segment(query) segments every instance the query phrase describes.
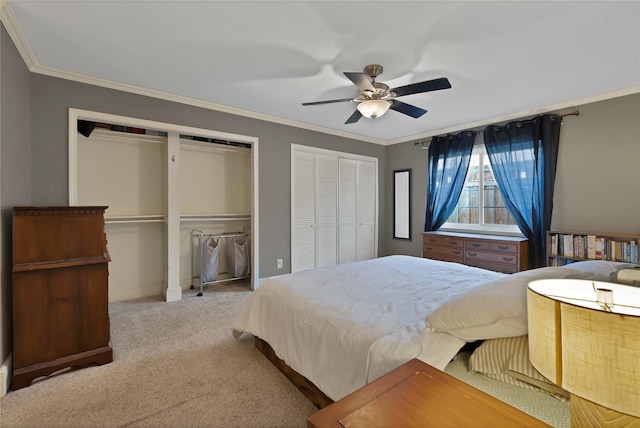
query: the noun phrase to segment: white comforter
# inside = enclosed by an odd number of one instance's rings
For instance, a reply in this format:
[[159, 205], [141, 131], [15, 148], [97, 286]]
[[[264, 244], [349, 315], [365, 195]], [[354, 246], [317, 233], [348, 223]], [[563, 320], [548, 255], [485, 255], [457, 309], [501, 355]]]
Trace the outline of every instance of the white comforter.
[[398, 255], [293, 273], [272, 279], [252, 293], [232, 326], [235, 338], [246, 331], [268, 342], [279, 357], [295, 370], [309, 379], [331, 399], [337, 400], [411, 359], [417, 358], [442, 370], [465, 343], [461, 340], [445, 333], [433, 332], [426, 328], [425, 317], [448, 299], [485, 282], [504, 275], [499, 273], [462, 265], [409, 256]]

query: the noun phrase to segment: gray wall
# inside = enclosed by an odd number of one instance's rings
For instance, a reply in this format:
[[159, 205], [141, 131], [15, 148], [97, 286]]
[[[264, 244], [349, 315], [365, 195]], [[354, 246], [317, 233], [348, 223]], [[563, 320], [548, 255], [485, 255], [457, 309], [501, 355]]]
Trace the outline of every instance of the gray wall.
[[[562, 126], [554, 196], [554, 208], [551, 227], [569, 230], [640, 234], [640, 93], [579, 106], [580, 116], [565, 116]], [[424, 227], [424, 212], [426, 204], [427, 150], [422, 150], [411, 142], [387, 147], [387, 188], [392, 189], [392, 170], [412, 168], [412, 242], [391, 240], [393, 222], [392, 203], [392, 190], [386, 194], [387, 224], [386, 251], [390, 254], [395, 253], [421, 255], [421, 233]]]
[[[385, 192], [386, 150], [383, 146], [224, 113], [42, 75], [30, 74], [9, 36], [2, 26], [2, 73], [0, 81], [2, 90], [2, 153], [2, 266], [1, 306], [2, 310], [2, 361], [8, 354], [10, 337], [11, 207], [18, 205], [66, 205], [68, 201], [68, 108], [76, 108], [251, 136], [259, 138], [260, 276], [265, 277], [290, 272], [290, 144], [295, 143], [379, 158], [379, 197], [381, 204], [379, 223], [379, 236], [384, 237], [385, 212], [382, 206]], [[283, 269], [276, 269], [277, 258], [282, 258], [285, 264]]]
[[[42, 75], [34, 74], [32, 78], [32, 164], [31, 177], [32, 205], [61, 205], [68, 203], [68, 108], [75, 108], [196, 127], [251, 136], [259, 138], [260, 278], [290, 272], [290, 147], [292, 143], [312, 146], [375, 157], [379, 159], [380, 188], [379, 198], [383, 202], [385, 190], [383, 178], [386, 166], [386, 151], [384, 146], [334, 136], [215, 111]], [[383, 210], [380, 216], [380, 236], [384, 235], [382, 229], [386, 223]], [[283, 258], [286, 264], [283, 269], [276, 270], [277, 258]]]
[[640, 93], [610, 100], [579, 106], [580, 115], [576, 117], [565, 117], [562, 129], [554, 198], [554, 211], [551, 227], [560, 229], [630, 233], [640, 233]]
[[[426, 190], [426, 153], [411, 142], [386, 147], [137, 95], [41, 75], [29, 73], [10, 38], [2, 26], [0, 81], [0, 172], [2, 180], [0, 191], [2, 253], [0, 258], [2, 327], [1, 354], [4, 360], [8, 354], [10, 335], [11, 207], [18, 205], [63, 205], [68, 203], [67, 115], [70, 107], [253, 136], [260, 139], [259, 185], [260, 189], [260, 276], [266, 277], [290, 271], [290, 144], [295, 143], [379, 158], [380, 196], [379, 253], [420, 255]], [[563, 125], [552, 227], [640, 234], [640, 94], [581, 106], [579, 117], [567, 117]], [[412, 242], [392, 240], [392, 189], [392, 170], [412, 168]], [[285, 259], [284, 269], [276, 270], [277, 258]]]
[[30, 192], [31, 182], [30, 178], [31, 138], [31, 77], [29, 72], [3, 25], [0, 29], [0, 202], [1, 206], [0, 215], [0, 315], [0, 347], [1, 365], [5, 360], [10, 352], [11, 330], [11, 278], [12, 256], [11, 242], [12, 230], [12, 206], [30, 205]]
[[[32, 78], [32, 166], [31, 177], [32, 205], [63, 205], [68, 203], [68, 108], [76, 108], [196, 127], [257, 137], [259, 142], [260, 272], [261, 278], [290, 272], [290, 145], [294, 143], [371, 156], [379, 159], [380, 189], [380, 201], [384, 201], [385, 146], [378, 145], [248, 118], [143, 96], [56, 78], [35, 74]], [[284, 270], [276, 270], [276, 261], [279, 257], [285, 260]], [[380, 228], [385, 226], [384, 210], [380, 217]], [[381, 228], [379, 235], [384, 235]]]
[[[387, 222], [385, 241], [385, 248], [386, 254], [403, 254], [421, 256], [422, 245], [421, 241], [424, 228], [427, 184], [427, 159], [428, 151], [419, 148], [413, 142], [393, 145], [387, 147], [387, 173], [385, 177], [386, 185], [389, 191], [385, 196], [386, 200], [384, 205], [387, 210], [386, 216]], [[411, 193], [410, 197], [411, 203], [411, 241], [393, 239], [393, 170], [411, 169]]]

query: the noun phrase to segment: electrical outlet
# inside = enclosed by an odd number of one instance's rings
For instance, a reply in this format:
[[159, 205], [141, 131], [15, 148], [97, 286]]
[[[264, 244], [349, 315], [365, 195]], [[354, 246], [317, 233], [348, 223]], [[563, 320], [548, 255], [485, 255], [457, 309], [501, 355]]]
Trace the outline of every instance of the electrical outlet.
[[277, 259], [277, 267], [278, 269], [282, 269], [283, 267], [283, 259]]

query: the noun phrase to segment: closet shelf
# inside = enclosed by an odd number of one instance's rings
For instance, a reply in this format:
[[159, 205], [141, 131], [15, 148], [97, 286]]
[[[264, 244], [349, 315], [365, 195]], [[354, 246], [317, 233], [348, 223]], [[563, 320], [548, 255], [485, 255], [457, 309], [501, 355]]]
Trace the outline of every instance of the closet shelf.
[[157, 222], [166, 222], [166, 215], [159, 214], [157, 215], [136, 215], [114, 216], [105, 216], [105, 224], [128, 223], [134, 223]]
[[243, 220], [243, 221], [252, 219], [250, 214], [184, 214], [180, 216], [180, 222], [197, 221], [222, 221]]

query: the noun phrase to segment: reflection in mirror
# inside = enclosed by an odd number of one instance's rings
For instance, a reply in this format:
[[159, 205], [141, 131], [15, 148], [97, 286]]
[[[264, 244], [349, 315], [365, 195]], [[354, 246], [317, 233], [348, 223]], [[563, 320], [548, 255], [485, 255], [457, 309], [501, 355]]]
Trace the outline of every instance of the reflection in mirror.
[[410, 192], [410, 178], [411, 172], [410, 168], [405, 170], [394, 170], [394, 239], [402, 239], [411, 240], [411, 215]]

